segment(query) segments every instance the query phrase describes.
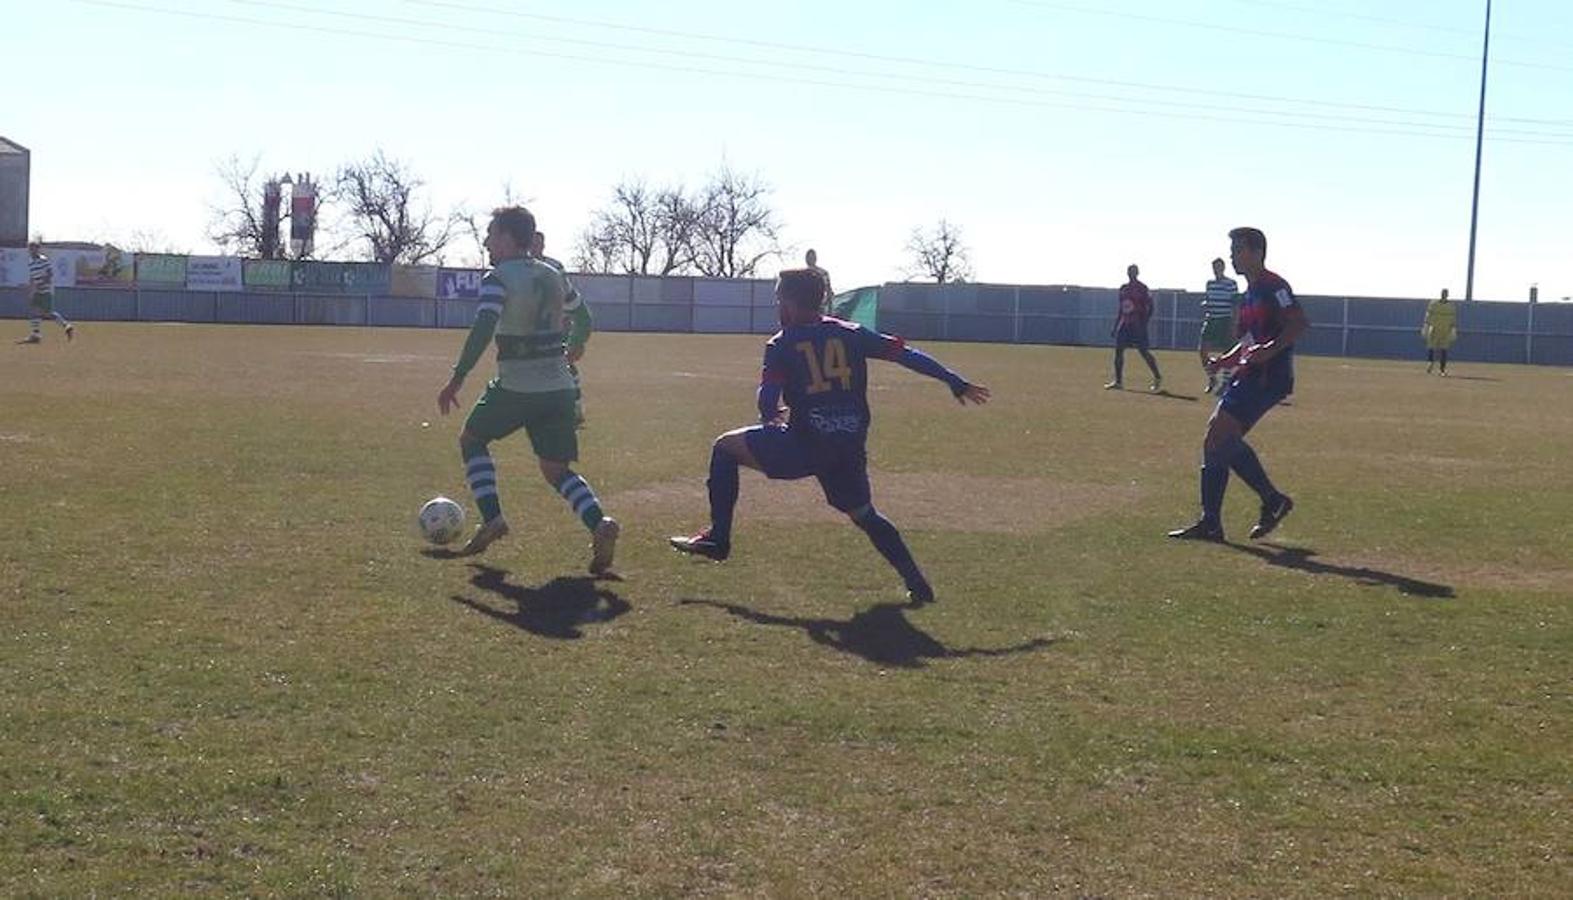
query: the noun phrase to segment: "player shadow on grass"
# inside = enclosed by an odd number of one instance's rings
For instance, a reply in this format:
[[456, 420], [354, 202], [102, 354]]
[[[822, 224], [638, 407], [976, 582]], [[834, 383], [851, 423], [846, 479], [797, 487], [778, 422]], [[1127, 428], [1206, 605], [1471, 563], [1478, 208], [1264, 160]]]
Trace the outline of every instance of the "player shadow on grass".
[[1316, 561], [1317, 552], [1309, 548], [1292, 547], [1273, 543], [1254, 545], [1230, 543], [1231, 548], [1257, 557], [1273, 565], [1319, 575], [1334, 575], [1347, 578], [1365, 586], [1392, 586], [1402, 594], [1437, 599], [1453, 598], [1456, 592], [1452, 586], [1418, 579], [1363, 566], [1346, 566]]
[[1161, 389], [1157, 392], [1149, 392], [1145, 395], [1158, 398], [1191, 402], [1196, 402], [1200, 399], [1198, 396], [1178, 394], [1173, 393], [1166, 389]]
[[906, 668], [923, 668], [924, 660], [1003, 656], [1034, 651], [1049, 646], [1054, 639], [1041, 638], [1005, 648], [950, 648], [912, 624], [906, 617], [907, 605], [883, 602], [855, 614], [848, 620], [802, 618], [768, 614], [736, 604], [702, 599], [682, 599], [679, 604], [713, 607], [754, 623], [802, 629], [809, 638], [818, 643], [881, 665]]
[[583, 637], [582, 625], [611, 621], [631, 610], [631, 605], [612, 591], [600, 586], [596, 579], [586, 576], [556, 578], [538, 588], [509, 583], [509, 571], [479, 564], [472, 564], [475, 573], [470, 580], [475, 587], [516, 603], [517, 609], [511, 612], [488, 603], [455, 594], [451, 600], [476, 611], [534, 634], [554, 639], [571, 640]]

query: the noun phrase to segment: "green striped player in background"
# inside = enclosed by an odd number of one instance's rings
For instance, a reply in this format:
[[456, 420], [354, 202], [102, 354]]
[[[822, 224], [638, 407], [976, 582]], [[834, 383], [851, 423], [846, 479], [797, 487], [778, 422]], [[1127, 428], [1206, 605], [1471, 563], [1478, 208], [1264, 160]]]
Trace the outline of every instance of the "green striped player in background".
[[469, 415], [459, 440], [468, 483], [483, 520], [459, 554], [474, 556], [510, 532], [502, 513], [490, 443], [525, 429], [545, 479], [563, 498], [593, 536], [590, 573], [598, 575], [610, 570], [620, 526], [604, 513], [590, 485], [570, 467], [579, 455], [574, 410], [576, 393], [566, 357], [564, 322], [579, 302], [561, 271], [531, 255], [536, 220], [526, 208], [514, 206], [495, 209], [484, 243], [493, 267], [482, 279], [476, 317], [451, 378], [438, 395], [439, 410], [444, 416], [458, 406], [457, 393], [489, 344], [495, 341], [498, 372]]
[[1198, 348], [1201, 363], [1208, 376], [1206, 393], [1211, 394], [1222, 384], [1227, 384], [1229, 377], [1221, 370], [1213, 371], [1208, 368], [1210, 356], [1215, 353], [1223, 353], [1233, 348], [1236, 340], [1235, 318], [1239, 292], [1237, 282], [1225, 275], [1225, 263], [1220, 257], [1212, 260], [1213, 278], [1207, 282], [1202, 308], [1203, 318]]
[[52, 317], [63, 329], [68, 342], [74, 337], [74, 325], [53, 308], [53, 282], [52, 263], [42, 251], [41, 243], [34, 241], [29, 244], [29, 279], [25, 288], [29, 309], [29, 335], [16, 342], [20, 344], [37, 344], [42, 342], [41, 319], [46, 316]]
[[[577, 362], [582, 358], [592, 327], [592, 318], [587, 304], [583, 303], [580, 295], [570, 282], [568, 289], [567, 317], [565, 327], [567, 331], [566, 348], [569, 372], [576, 392], [575, 407], [576, 425], [582, 426], [585, 420], [581, 380]], [[531, 254], [566, 275], [566, 269], [560, 261], [545, 254], [545, 233], [537, 230], [531, 248]]]

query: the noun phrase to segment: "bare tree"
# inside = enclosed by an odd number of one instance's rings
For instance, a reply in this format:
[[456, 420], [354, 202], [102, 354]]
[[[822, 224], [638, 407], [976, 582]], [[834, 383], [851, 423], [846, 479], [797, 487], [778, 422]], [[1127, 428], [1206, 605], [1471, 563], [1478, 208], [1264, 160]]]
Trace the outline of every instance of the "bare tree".
[[[265, 192], [269, 185], [274, 188], [276, 224], [271, 255], [277, 258], [291, 258], [288, 223], [291, 219], [278, 182], [258, 174], [259, 158], [254, 156], [248, 163], [233, 155], [215, 166], [215, 173], [220, 180], [219, 198], [209, 203], [210, 219], [207, 236], [222, 252], [258, 258], [270, 257]], [[309, 258], [313, 253], [304, 248], [297, 258]], [[318, 208], [325, 203], [325, 198], [319, 198]]]
[[525, 205], [531, 202], [531, 198], [520, 195], [515, 189], [511, 181], [503, 181], [499, 202], [478, 208], [472, 207], [454, 212], [455, 228], [473, 243], [473, 254], [467, 253], [460, 258], [460, 264], [470, 264], [478, 268], [487, 266], [488, 256], [484, 244], [492, 210], [501, 207]]
[[696, 263], [696, 243], [703, 218], [703, 210], [699, 201], [680, 185], [673, 185], [659, 189], [654, 196], [654, 213], [660, 240], [656, 257], [655, 274], [664, 275], [690, 272]]
[[962, 240], [960, 229], [942, 218], [932, 230], [926, 232], [922, 227], [914, 228], [906, 248], [911, 255], [912, 266], [907, 273], [909, 277], [931, 278], [938, 283], [963, 282], [971, 278], [972, 274], [968, 251]]
[[123, 249], [135, 253], [179, 255], [189, 254], [190, 250], [172, 240], [162, 231], [156, 228], [138, 228], [131, 231], [124, 242]]
[[347, 245], [364, 242], [363, 250], [373, 262], [416, 264], [441, 261], [442, 255], [461, 227], [458, 212], [437, 216], [428, 202], [422, 202], [417, 198], [425, 183], [402, 163], [389, 157], [379, 148], [369, 159], [342, 165], [336, 176], [332, 196], [345, 207], [343, 228]]
[[233, 155], [215, 166], [215, 173], [220, 180], [219, 199], [209, 203], [210, 221], [206, 236], [224, 252], [256, 257], [264, 256], [263, 199], [263, 179], [258, 177], [259, 158], [255, 156], [245, 163], [237, 156]]
[[686, 190], [679, 185], [653, 189], [641, 178], [625, 180], [614, 187], [611, 201], [595, 213], [579, 238], [575, 253], [575, 265], [582, 271], [623, 274], [679, 274], [689, 270], [694, 260], [694, 240], [701, 213]]
[[764, 259], [780, 255], [779, 239], [780, 225], [769, 202], [770, 186], [757, 176], [740, 173], [723, 163], [699, 192], [697, 221], [694, 234], [694, 265], [702, 274], [713, 277], [735, 278], [753, 276]]

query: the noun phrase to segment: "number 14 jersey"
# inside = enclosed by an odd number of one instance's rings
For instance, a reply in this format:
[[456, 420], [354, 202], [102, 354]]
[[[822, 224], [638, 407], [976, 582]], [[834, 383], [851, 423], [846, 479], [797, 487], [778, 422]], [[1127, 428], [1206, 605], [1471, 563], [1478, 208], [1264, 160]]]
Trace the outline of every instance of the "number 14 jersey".
[[871, 419], [867, 398], [867, 359], [894, 359], [905, 347], [900, 338], [875, 332], [855, 323], [823, 316], [817, 323], [790, 326], [775, 334], [766, 344], [761, 384], [780, 384], [786, 406], [790, 409], [789, 430], [801, 437], [817, 442], [863, 444]]

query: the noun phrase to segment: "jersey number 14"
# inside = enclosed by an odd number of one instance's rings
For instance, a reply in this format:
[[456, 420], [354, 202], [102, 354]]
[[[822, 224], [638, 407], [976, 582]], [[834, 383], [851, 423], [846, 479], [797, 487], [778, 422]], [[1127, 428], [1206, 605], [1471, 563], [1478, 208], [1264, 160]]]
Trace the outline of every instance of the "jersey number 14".
[[810, 376], [810, 381], [806, 388], [806, 393], [812, 395], [828, 391], [835, 387], [832, 381], [839, 381], [841, 390], [852, 390], [853, 371], [849, 364], [844, 343], [840, 338], [831, 338], [825, 342], [822, 359], [813, 341], [804, 341], [796, 344], [794, 348], [803, 354]]

